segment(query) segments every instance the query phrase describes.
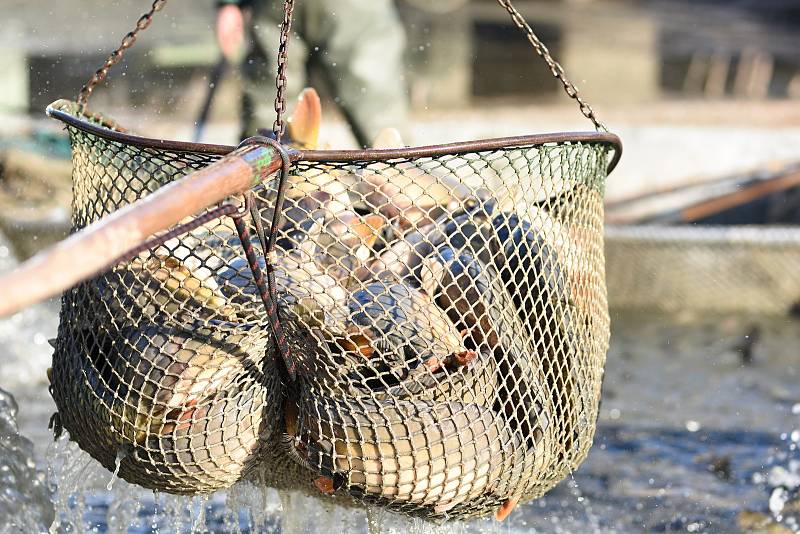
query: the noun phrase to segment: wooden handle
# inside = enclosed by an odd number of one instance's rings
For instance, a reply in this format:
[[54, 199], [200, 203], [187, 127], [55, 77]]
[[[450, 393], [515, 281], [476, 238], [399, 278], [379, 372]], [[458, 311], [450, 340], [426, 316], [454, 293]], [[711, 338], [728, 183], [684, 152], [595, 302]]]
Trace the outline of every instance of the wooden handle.
[[121, 257], [143, 243], [155, 233], [169, 229], [181, 220], [213, 205], [232, 195], [245, 191], [281, 168], [283, 160], [272, 146], [248, 145], [233, 152], [219, 161], [165, 186], [154, 193], [90, 225], [50, 248], [39, 253], [0, 278], [0, 317], [6, 317], [28, 306], [53, 296], [111, 267]]
[[775, 179], [755, 184], [735, 192], [705, 201], [686, 208], [680, 214], [681, 221], [687, 223], [696, 221], [714, 215], [731, 208], [742, 205], [762, 197], [800, 185], [800, 172], [796, 172]]

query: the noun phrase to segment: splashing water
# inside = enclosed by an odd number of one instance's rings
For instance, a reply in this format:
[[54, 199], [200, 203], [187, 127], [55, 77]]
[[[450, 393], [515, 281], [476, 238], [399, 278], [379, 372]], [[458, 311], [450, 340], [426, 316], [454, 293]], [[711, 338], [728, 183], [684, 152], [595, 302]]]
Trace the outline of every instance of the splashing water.
[[127, 456], [127, 451], [121, 448], [117, 452], [115, 459], [115, 468], [109, 481], [106, 487], [107, 491], [111, 491], [114, 483], [118, 476], [121, 465], [122, 460]]
[[[773, 523], [778, 523], [784, 526], [792, 532], [800, 532], [800, 429], [794, 429], [793, 431], [781, 434], [781, 440], [787, 444], [786, 448], [778, 452], [769, 459], [769, 466], [765, 473], [756, 473], [753, 477], [753, 481], [764, 486], [769, 493], [767, 506]], [[800, 412], [797, 404], [792, 407], [792, 413], [796, 415]]]
[[53, 520], [53, 507], [50, 501], [50, 491], [48, 487], [45, 474], [37, 469], [33, 454], [33, 444], [19, 434], [16, 419], [18, 409], [14, 397], [0, 388], [0, 517], [3, 523], [0, 527], [0, 532], [41, 532]]
[[601, 528], [599, 519], [593, 510], [589, 498], [585, 496], [573, 474], [571, 472], [568, 482], [568, 487], [570, 488], [570, 492], [575, 498], [578, 503], [582, 506], [587, 520], [586, 531], [594, 533], [600, 533], [604, 532]]

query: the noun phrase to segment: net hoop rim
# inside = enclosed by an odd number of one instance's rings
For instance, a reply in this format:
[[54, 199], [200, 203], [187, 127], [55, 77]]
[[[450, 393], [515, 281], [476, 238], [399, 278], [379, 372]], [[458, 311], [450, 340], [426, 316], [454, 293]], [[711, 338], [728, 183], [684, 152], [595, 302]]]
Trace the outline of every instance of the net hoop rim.
[[[387, 161], [397, 159], [407, 159], [453, 155], [517, 147], [562, 144], [596, 144], [609, 145], [613, 151], [613, 155], [607, 166], [607, 174], [611, 173], [616, 167], [622, 155], [622, 142], [618, 136], [608, 132], [580, 131], [576, 132], [561, 132], [494, 138], [481, 140], [392, 149], [318, 150], [297, 150], [290, 153], [294, 161], [329, 162]], [[45, 108], [47, 116], [90, 134], [113, 141], [142, 148], [151, 148], [179, 152], [194, 152], [219, 155], [224, 156], [235, 150], [236, 146], [161, 139], [141, 136], [115, 130], [76, 117], [77, 104], [71, 101], [62, 99], [54, 102]]]

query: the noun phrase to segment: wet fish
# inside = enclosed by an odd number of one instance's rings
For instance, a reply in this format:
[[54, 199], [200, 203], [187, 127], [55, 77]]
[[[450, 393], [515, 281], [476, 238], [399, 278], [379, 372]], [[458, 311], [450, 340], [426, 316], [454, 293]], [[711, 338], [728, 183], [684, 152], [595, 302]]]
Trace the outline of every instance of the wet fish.
[[[361, 180], [355, 184], [355, 190], [360, 197], [360, 205], [369, 212], [378, 212], [390, 219], [396, 219], [402, 228], [407, 229], [415, 226], [425, 220], [431, 221], [436, 218], [434, 212], [445, 206], [457, 205], [461, 201], [476, 195], [476, 192], [457, 177], [455, 172], [434, 159], [414, 161], [385, 163], [375, 163], [361, 170], [360, 175]], [[373, 148], [384, 149], [401, 148], [405, 146], [398, 131], [393, 128], [386, 128], [380, 132], [373, 143]]]
[[448, 317], [423, 293], [404, 284], [376, 281], [353, 293], [349, 300], [348, 334], [343, 341], [352, 345], [352, 349], [362, 355], [366, 364], [362, 369], [368, 378], [381, 382], [403, 381], [415, 373], [423, 373], [437, 370], [453, 358], [471, 360], [475, 355], [464, 346], [462, 337]]
[[577, 451], [589, 449], [580, 443], [580, 437], [591, 424], [586, 418], [593, 411], [584, 399], [577, 370], [581, 368], [580, 359], [591, 357], [586, 353], [591, 347], [591, 340], [585, 337], [575, 313], [564, 270], [555, 251], [532, 225], [515, 214], [501, 213], [492, 220], [500, 240], [504, 244], [503, 261], [498, 264], [498, 269], [526, 331], [533, 334], [533, 349], [540, 359], [548, 390], [547, 397], [553, 400], [553, 418], [558, 438], [554, 452], [563, 465], [578, 465]]
[[382, 387], [352, 379], [348, 393], [355, 396], [370, 396], [379, 401], [398, 400], [430, 400], [438, 402], [457, 401], [467, 403], [474, 403], [484, 407], [492, 407], [497, 400], [498, 388], [498, 373], [496, 361], [493, 356], [476, 352], [474, 357], [460, 360], [456, 358], [446, 358], [444, 365], [435, 370], [413, 373], [397, 385]]
[[199, 274], [185, 263], [171, 256], [153, 255], [148, 253], [97, 277], [85, 286], [101, 304], [91, 312], [104, 318], [99, 322], [112, 323], [126, 320], [143, 318], [169, 320], [178, 320], [188, 323], [198, 320], [237, 320], [235, 308], [221, 292], [213, 277]]
[[[275, 265], [275, 279], [280, 309], [297, 322], [320, 333], [330, 332], [332, 334], [343, 332], [347, 311], [347, 291], [331, 276], [323, 272], [313, 257], [299, 251], [278, 255]], [[222, 293], [241, 309], [240, 315], [249, 320], [262, 323], [268, 320], [248, 263], [245, 258], [237, 258], [218, 274]], [[259, 258], [259, 267], [264, 270], [266, 265], [263, 258]]]
[[[67, 353], [54, 359], [52, 388], [61, 419], [73, 438], [108, 469], [113, 469], [118, 455], [123, 455], [119, 473], [122, 478], [149, 488], [175, 493], [195, 494], [228, 487], [257, 462], [263, 439], [272, 433], [280, 411], [281, 385], [270, 358], [266, 358], [267, 338], [246, 327], [188, 330], [149, 323], [125, 326], [116, 334], [105, 331], [85, 335], [87, 353], [79, 353], [75, 347], [63, 346]], [[88, 406], [75, 405], [75, 399], [87, 399]]]
[[433, 223], [411, 232], [392, 244], [375, 259], [357, 273], [357, 278], [363, 281], [371, 278], [380, 279], [403, 279], [416, 271], [423, 259], [431, 255], [436, 248], [446, 242], [457, 248], [465, 248], [489, 262], [501, 247], [489, 222], [494, 209], [494, 202], [471, 203], [461, 212], [443, 215]]
[[298, 429], [300, 434], [301, 452], [326, 480], [319, 480], [318, 488], [335, 491], [338, 486], [353, 496], [395, 507], [413, 505], [427, 509], [429, 513], [441, 516], [461, 503], [465, 503], [482, 495], [493, 493], [505, 471], [511, 469], [517, 444], [516, 437], [502, 417], [476, 404], [455, 402], [407, 401], [381, 402], [351, 399], [345, 402], [315, 397], [300, 402]]
[[[537, 449], [537, 458], [546, 461], [547, 455], [541, 452], [544, 448], [557, 446], [552, 427], [556, 400], [547, 389], [547, 380], [541, 355], [536, 350], [533, 339], [539, 332], [531, 330], [522, 322], [519, 312], [507, 290], [494, 263], [485, 264], [468, 252], [446, 245], [424, 260], [420, 270], [422, 287], [451, 318], [460, 327], [464, 327], [479, 352], [487, 352], [497, 359], [497, 390], [493, 405], [504, 414], [512, 427], [520, 430], [521, 436], [526, 436], [525, 443], [532, 450]], [[534, 466], [541, 472], [545, 467], [544, 462]]]

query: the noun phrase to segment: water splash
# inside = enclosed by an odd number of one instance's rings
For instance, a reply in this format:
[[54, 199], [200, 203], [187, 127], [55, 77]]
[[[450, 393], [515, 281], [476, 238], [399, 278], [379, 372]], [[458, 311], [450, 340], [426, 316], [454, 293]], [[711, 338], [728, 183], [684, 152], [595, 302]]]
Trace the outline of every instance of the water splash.
[[603, 532], [600, 527], [600, 522], [598, 517], [594, 512], [590, 501], [581, 489], [573, 474], [571, 473], [568, 482], [571, 494], [575, 497], [576, 501], [580, 504], [583, 509], [586, 516], [588, 531], [595, 533], [599, 533]]
[[55, 534], [61, 530], [80, 533], [84, 531], [85, 498], [84, 491], [99, 480], [99, 476], [103, 473], [102, 468], [87, 454], [82, 451], [73, 443], [69, 441], [68, 437], [65, 432], [60, 438], [55, 440], [48, 449], [47, 457], [48, 465], [48, 477], [54, 487], [55, 518], [50, 528], [51, 534]]
[[128, 453], [124, 448], [120, 448], [117, 452], [115, 459], [115, 468], [109, 481], [106, 487], [107, 491], [112, 491], [114, 483], [118, 476], [122, 461], [127, 457]]
[[276, 490], [256, 485], [249, 481], [243, 481], [236, 484], [226, 493], [226, 507], [231, 516], [231, 521], [236, 521], [236, 533], [244, 522], [244, 529], [248, 531], [265, 532], [271, 532], [276, 530], [279, 523], [279, 516], [281, 509], [280, 498]]
[[19, 434], [16, 418], [18, 410], [15, 400], [8, 392], [0, 389], [0, 517], [5, 525], [0, 527], [0, 532], [8, 528], [18, 532], [42, 532], [52, 520], [54, 513], [50, 498], [50, 491], [47, 485], [45, 473], [37, 469], [33, 453], [33, 443]]
[[[771, 464], [766, 474], [760, 473], [754, 474], [754, 482], [763, 484], [769, 493], [767, 505], [772, 522], [779, 523], [794, 532], [800, 531], [800, 428], [781, 434], [781, 440], [787, 444], [786, 449], [778, 452], [768, 460]], [[794, 415], [800, 412], [794, 405], [791, 410]]]

